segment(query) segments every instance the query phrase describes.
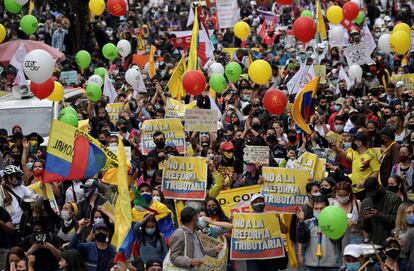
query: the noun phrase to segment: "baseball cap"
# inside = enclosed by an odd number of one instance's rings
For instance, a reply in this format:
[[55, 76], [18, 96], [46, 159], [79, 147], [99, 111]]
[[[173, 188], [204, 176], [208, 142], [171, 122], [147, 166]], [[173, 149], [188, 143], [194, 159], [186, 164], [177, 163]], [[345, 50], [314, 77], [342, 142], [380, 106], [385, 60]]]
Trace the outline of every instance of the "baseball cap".
[[375, 178], [368, 178], [364, 183], [364, 185], [366, 197], [371, 197], [375, 196], [378, 190], [379, 186], [378, 180]]
[[95, 230], [102, 229], [109, 230], [108, 226], [104, 223], [95, 223], [92, 225], [92, 229]]
[[229, 141], [227, 142], [222, 143], [221, 148], [222, 150], [227, 151], [234, 150], [234, 146], [232, 142]]
[[398, 88], [403, 87], [404, 86], [404, 82], [402, 81], [397, 81], [395, 87]]
[[343, 255], [346, 256], [351, 256], [355, 258], [358, 258], [362, 255], [361, 250], [360, 250], [358, 245], [350, 244], [345, 247]]
[[389, 127], [385, 127], [381, 130], [380, 134], [388, 137], [394, 140], [395, 138], [395, 136], [394, 129], [393, 129]]
[[254, 194], [252, 197], [250, 202], [252, 203], [253, 202], [257, 199], [259, 198], [263, 198], [264, 200], [264, 196], [262, 194], [258, 193], [259, 194]]

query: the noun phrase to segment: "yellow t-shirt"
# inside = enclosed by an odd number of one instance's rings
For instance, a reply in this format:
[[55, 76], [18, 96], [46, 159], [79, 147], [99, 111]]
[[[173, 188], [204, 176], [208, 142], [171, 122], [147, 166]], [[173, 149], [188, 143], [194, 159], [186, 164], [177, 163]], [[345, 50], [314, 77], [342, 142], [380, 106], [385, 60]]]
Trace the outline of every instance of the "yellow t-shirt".
[[[346, 155], [347, 159], [352, 161], [352, 174], [349, 176], [352, 181], [352, 184], [355, 185], [364, 181], [373, 173], [380, 170], [380, 164], [376, 154], [370, 147], [366, 152], [362, 154], [359, 153], [350, 148], [347, 151]], [[360, 191], [364, 189], [358, 189]]]

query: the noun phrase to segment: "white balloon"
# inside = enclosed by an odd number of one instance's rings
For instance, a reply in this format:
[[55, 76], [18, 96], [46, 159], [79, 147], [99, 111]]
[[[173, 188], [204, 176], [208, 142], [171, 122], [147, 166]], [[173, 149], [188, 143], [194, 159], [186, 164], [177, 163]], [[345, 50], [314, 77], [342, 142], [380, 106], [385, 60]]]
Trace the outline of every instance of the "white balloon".
[[29, 0], [15, 0], [15, 2], [22, 6], [23, 6], [28, 3]]
[[362, 78], [362, 73], [363, 73], [362, 69], [359, 65], [355, 65], [355, 64], [349, 67], [348, 74], [351, 81], [355, 81], [356, 80], [357, 82], [361, 82]]
[[131, 51], [131, 47], [130, 42], [124, 39], [120, 40], [119, 41], [117, 44], [118, 53], [123, 57], [125, 57], [129, 55]]
[[389, 40], [391, 35], [392, 34], [387, 33], [382, 35], [381, 35], [378, 41], [378, 48], [382, 51], [387, 54], [391, 53], [392, 51]]
[[52, 76], [55, 63], [55, 61], [52, 57], [47, 51], [40, 49], [36, 49], [29, 52], [24, 59], [23, 64], [23, 69], [28, 78], [38, 84], [42, 83], [49, 79]]
[[330, 31], [332, 36], [332, 37], [334, 41], [339, 43], [343, 41], [344, 39], [344, 31], [342, 27], [335, 27]]
[[133, 87], [137, 87], [139, 83], [141, 74], [140, 73], [137, 69], [134, 69], [132, 68], [128, 70], [127, 71], [125, 74], [125, 79], [127, 83]]
[[99, 85], [97, 86], [102, 87], [103, 85], [103, 80], [100, 76], [95, 74], [96, 75], [92, 75], [88, 80], [88, 84], [89, 84], [93, 83]]
[[224, 68], [222, 64], [216, 62], [212, 64], [211, 64], [208, 70], [208, 74], [210, 75], [215, 74], [219, 74], [224, 75]]

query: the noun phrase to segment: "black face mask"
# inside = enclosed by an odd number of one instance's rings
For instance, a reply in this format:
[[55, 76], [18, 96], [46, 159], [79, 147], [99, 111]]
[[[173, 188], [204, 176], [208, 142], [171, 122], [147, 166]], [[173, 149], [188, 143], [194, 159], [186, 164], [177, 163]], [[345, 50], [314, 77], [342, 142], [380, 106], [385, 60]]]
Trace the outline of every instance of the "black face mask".
[[253, 211], [254, 210], [257, 212], [263, 212], [263, 211], [265, 207], [265, 203], [264, 202], [260, 202], [258, 203], [252, 204]]
[[410, 130], [414, 130], [414, 124], [410, 124], [406, 127]]
[[399, 257], [400, 253], [400, 249], [396, 248], [389, 248], [391, 249], [386, 249], [386, 254], [389, 258], [393, 259], [397, 259]]
[[352, 143], [351, 148], [355, 151], [359, 150], [358, 149], [358, 147], [356, 143]]
[[352, 122], [356, 122], [358, 118], [358, 115], [354, 115], [350, 117], [350, 119]]
[[163, 149], [165, 146], [165, 141], [161, 140], [163, 141], [159, 141], [155, 142], [155, 144], [158, 149]]
[[271, 135], [267, 137], [266, 140], [271, 144], [272, 144], [276, 143], [277, 139], [275, 135]]
[[215, 207], [211, 208], [207, 208], [206, 211], [209, 216], [211, 216], [216, 215], [218, 211], [218, 207]]
[[260, 130], [261, 128], [261, 124], [258, 124], [256, 123], [252, 125], [252, 128], [256, 131]]
[[323, 188], [323, 186], [320, 190], [320, 191], [322, 194], [322, 195], [326, 196], [330, 194], [332, 192], [332, 188]]
[[399, 186], [398, 185], [394, 186], [390, 186], [390, 185], [387, 187], [388, 191], [395, 193], [397, 193], [399, 190]]
[[94, 235], [97, 242], [98, 242], [102, 243], [106, 241], [107, 235], [103, 233], [98, 233]]
[[102, 145], [106, 145], [108, 143], [104, 140], [99, 140], [99, 141]]
[[289, 136], [287, 137], [289, 142], [292, 143], [296, 142], [297, 138], [296, 135], [294, 136]]
[[119, 129], [124, 133], [127, 133], [128, 131], [128, 127], [124, 126]]

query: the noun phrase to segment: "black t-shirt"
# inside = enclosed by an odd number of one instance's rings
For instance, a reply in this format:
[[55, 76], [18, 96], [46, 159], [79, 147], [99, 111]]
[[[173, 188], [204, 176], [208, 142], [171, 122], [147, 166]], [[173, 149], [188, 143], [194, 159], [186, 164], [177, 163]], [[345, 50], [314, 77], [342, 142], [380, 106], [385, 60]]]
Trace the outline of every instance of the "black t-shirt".
[[[49, 249], [44, 248], [40, 248], [33, 253], [36, 259], [35, 264], [34, 271], [53, 271], [59, 269], [58, 261]], [[23, 242], [23, 250], [28, 251], [35, 242], [34, 239], [34, 234], [29, 234], [31, 235], [26, 236]], [[53, 245], [58, 249], [59, 245], [58, 238], [50, 233], [46, 233], [47, 235], [45, 242], [51, 243]]]
[[109, 245], [106, 249], [102, 250], [98, 248], [98, 258], [97, 271], [105, 271], [109, 270], [109, 265], [110, 263], [113, 259], [113, 255], [110, 247]]
[[[9, 248], [9, 242], [10, 234], [7, 234], [1, 226], [0, 229], [0, 248]], [[5, 223], [11, 222], [12, 221], [10, 216], [8, 212], [2, 207], [0, 207], [0, 220], [4, 222]]]

